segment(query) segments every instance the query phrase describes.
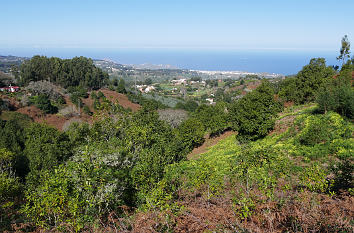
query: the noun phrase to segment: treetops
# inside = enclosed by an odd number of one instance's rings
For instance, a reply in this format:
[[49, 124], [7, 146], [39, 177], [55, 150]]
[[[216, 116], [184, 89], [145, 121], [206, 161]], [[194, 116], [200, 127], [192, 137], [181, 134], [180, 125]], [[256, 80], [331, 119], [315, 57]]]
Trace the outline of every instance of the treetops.
[[62, 59], [55, 57], [49, 58], [45, 56], [39, 56], [37, 55], [26, 61], [20, 66], [20, 74], [18, 82], [22, 85], [26, 85], [33, 81], [39, 81], [46, 80], [66, 88], [73, 86], [80, 86], [91, 89], [98, 89], [105, 85], [109, 77], [107, 73], [96, 67], [91, 59], [83, 57], [75, 57], [71, 59]]

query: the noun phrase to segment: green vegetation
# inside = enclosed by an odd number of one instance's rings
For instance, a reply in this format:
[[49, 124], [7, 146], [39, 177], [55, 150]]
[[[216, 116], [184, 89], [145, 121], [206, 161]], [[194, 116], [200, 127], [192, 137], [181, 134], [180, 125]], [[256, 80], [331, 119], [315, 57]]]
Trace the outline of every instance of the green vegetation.
[[108, 74], [104, 72], [99, 68], [95, 67], [92, 60], [84, 57], [76, 57], [72, 59], [48, 58], [44, 56], [35, 56], [20, 65], [20, 79], [19, 81], [21, 85], [26, 85], [33, 81], [38, 81], [47, 80], [57, 85], [59, 85], [65, 88], [80, 86], [92, 89], [98, 89], [103, 86], [104, 86], [108, 79]]
[[317, 98], [317, 102], [321, 112], [333, 111], [338, 112], [338, 113], [351, 119], [354, 119], [354, 92], [352, 86], [352, 73], [354, 70], [354, 65], [351, 61], [347, 61], [349, 62], [344, 66], [342, 68], [339, 74], [335, 77], [327, 81], [319, 91]]
[[302, 70], [293, 78], [287, 79], [280, 84], [280, 89], [279, 96], [286, 101], [292, 101], [298, 104], [308, 103], [315, 100], [317, 93], [320, 88], [328, 79], [332, 78], [335, 73], [332, 67], [327, 67], [324, 58], [313, 58], [308, 65], [304, 66]]
[[227, 109], [225, 104], [221, 102], [219, 102], [214, 106], [206, 105], [202, 105], [198, 107], [192, 115], [198, 120], [202, 123], [206, 131], [212, 136], [218, 135], [224, 131], [228, 128], [229, 128], [228, 117], [226, 110]]
[[54, 106], [53, 106], [48, 96], [44, 94], [40, 94], [40, 95], [32, 97], [30, 101], [37, 107], [43, 111], [43, 112], [48, 113], [55, 113], [59, 110]]
[[125, 83], [124, 79], [120, 79], [118, 84], [117, 85], [117, 90], [119, 93], [126, 94], [127, 92], [125, 88]]
[[[151, 192], [145, 208], [150, 209], [170, 210], [184, 207], [174, 204], [201, 194], [203, 199], [212, 203], [220, 199], [234, 203], [231, 207], [241, 220], [250, 220], [253, 215], [258, 214], [256, 210], [266, 203], [277, 203], [272, 211], [283, 212], [287, 204], [291, 205], [291, 199], [286, 196], [302, 196], [298, 193], [309, 193], [314, 197], [324, 194], [330, 197], [345, 189], [351, 192], [354, 186], [353, 179], [353, 158], [354, 142], [352, 137], [353, 125], [334, 113], [323, 115], [301, 114], [296, 120], [295, 124], [282, 134], [269, 136], [246, 145], [237, 144], [234, 136], [225, 139], [195, 160], [185, 161], [168, 166], [165, 171], [164, 179], [160, 181], [156, 189]], [[328, 177], [334, 169], [336, 176]], [[326, 125], [325, 129], [318, 127]], [[326, 166], [326, 163], [331, 163], [331, 166]], [[165, 184], [174, 184], [169, 186]]]
[[275, 118], [276, 114], [281, 111], [282, 107], [280, 103], [275, 100], [273, 90], [268, 82], [264, 82], [254, 91], [249, 93], [244, 97], [240, 100], [234, 103], [231, 107], [230, 112], [230, 116], [232, 123], [232, 128], [236, 131], [238, 131], [238, 137], [244, 140], [252, 140], [260, 138], [266, 136], [270, 130], [274, 128]]
[[[127, 95], [130, 100], [143, 106], [136, 113], [128, 110], [106, 98], [102, 91], [91, 91], [90, 96], [95, 112], [91, 123], [73, 123], [62, 132], [45, 124], [34, 123], [31, 118], [16, 112], [2, 111], [0, 124], [0, 231], [13, 231], [18, 223], [23, 231], [57, 231], [61, 232], [120, 231], [141, 230], [136, 224], [146, 223], [151, 231], [166, 232], [183, 231], [190, 228], [195, 231], [232, 232], [264, 231], [285, 232], [349, 232], [353, 227], [352, 211], [354, 159], [353, 116], [353, 60], [348, 60], [338, 71], [326, 66], [324, 58], [313, 59], [294, 77], [278, 80], [267, 81], [253, 76], [247, 77], [240, 82], [212, 80], [202, 83], [200, 76], [173, 87], [166, 95], [182, 93], [187, 101], [156, 94], [167, 89], [163, 84], [157, 93], [143, 94], [127, 90], [123, 80], [113, 79], [109, 84], [111, 89]], [[54, 113], [63, 91], [50, 82], [66, 87], [72, 103], [82, 106], [87, 118], [91, 113], [89, 106], [83, 104], [83, 98], [88, 98], [88, 90], [99, 88], [107, 82], [105, 73], [94, 67], [91, 60], [83, 58], [64, 60], [37, 56], [21, 65], [21, 82], [26, 84], [32, 81], [30, 101], [46, 113]], [[232, 135], [223, 139], [204, 153], [194, 156], [194, 151], [205, 149], [206, 143], [200, 148], [192, 150], [229, 129]], [[344, 38], [341, 60], [349, 54], [348, 44]], [[283, 101], [301, 104], [284, 109]], [[203, 104], [210, 95], [214, 97], [210, 104]], [[152, 80], [146, 79], [144, 83], [151, 84]], [[198, 92], [194, 98], [192, 92]]]

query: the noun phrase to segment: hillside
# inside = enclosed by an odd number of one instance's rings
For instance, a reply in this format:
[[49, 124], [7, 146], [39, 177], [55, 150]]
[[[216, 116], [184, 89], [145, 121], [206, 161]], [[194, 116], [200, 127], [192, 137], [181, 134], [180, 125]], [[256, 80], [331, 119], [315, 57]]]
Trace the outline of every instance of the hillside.
[[[92, 60], [82, 57], [69, 60], [36, 56], [26, 62], [18, 80], [22, 85], [20, 90], [3, 90], [0, 100], [0, 224], [0, 231], [85, 232], [353, 232], [354, 228], [354, 178], [354, 96], [353, 81], [354, 61], [349, 61], [339, 71], [327, 65], [323, 58], [313, 58], [297, 75], [280, 80], [270, 80], [252, 76], [241, 80], [203, 80], [199, 77], [187, 80], [183, 79], [166, 82], [148, 96], [128, 87], [123, 79], [107, 79], [106, 73], [93, 66]], [[173, 109], [158, 99], [173, 93], [178, 101]], [[54, 66], [54, 71], [45, 65]]]
[[[314, 106], [305, 106], [300, 108], [290, 109], [279, 115], [275, 128], [282, 128], [282, 130], [276, 130], [265, 138], [246, 145], [238, 144], [234, 135], [229, 136], [193, 160], [171, 165], [166, 171], [165, 180], [161, 181], [157, 189], [150, 194], [147, 206], [154, 211], [138, 214], [133, 223], [134, 232], [165, 229], [175, 232], [229, 232], [297, 232], [352, 232], [354, 216], [354, 197], [342, 190], [348, 181], [342, 179], [346, 174], [344, 169], [338, 175], [338, 170], [331, 170], [331, 165], [342, 170], [346, 160], [352, 161], [354, 149], [354, 139], [352, 134], [354, 126], [343, 120], [339, 115], [332, 113], [322, 116], [313, 114]], [[175, 183], [175, 188], [168, 189], [166, 184]], [[326, 125], [324, 129], [319, 129]], [[318, 144], [311, 143], [323, 142]]]
[[[35, 122], [41, 123], [45, 123], [58, 129], [58, 130], [62, 130], [67, 127], [73, 122], [83, 122], [92, 123], [93, 117], [84, 113], [81, 108], [81, 113], [79, 116], [77, 106], [74, 105], [68, 96], [65, 96], [66, 105], [61, 107], [66, 109], [67, 114], [65, 115], [60, 111], [56, 114], [47, 114], [45, 113], [37, 107], [32, 105], [31, 106], [21, 107], [20, 102], [16, 98], [12, 97], [5, 96], [1, 96], [4, 100], [8, 100], [11, 104], [16, 112], [27, 115]], [[134, 112], [140, 109], [140, 105], [131, 102], [126, 95], [105, 89], [100, 90], [104, 95], [108, 99], [113, 103], [117, 103], [121, 106], [126, 109], [130, 109]], [[85, 105], [89, 107], [92, 112], [95, 112], [93, 105], [94, 101], [92, 99], [90, 94], [87, 98], [83, 98], [82, 101]], [[2, 115], [6, 115], [5, 111]]]

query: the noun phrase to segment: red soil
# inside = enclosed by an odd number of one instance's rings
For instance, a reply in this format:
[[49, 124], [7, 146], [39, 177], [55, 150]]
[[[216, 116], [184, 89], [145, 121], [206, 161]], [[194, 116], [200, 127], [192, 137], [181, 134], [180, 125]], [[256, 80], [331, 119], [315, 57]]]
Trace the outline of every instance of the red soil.
[[[21, 109], [19, 102], [14, 99], [15, 98], [11, 98], [4, 96], [9, 100], [11, 105], [15, 108], [17, 112], [27, 115], [32, 118], [35, 122], [42, 123], [46, 123], [58, 129], [59, 130], [63, 130], [63, 126], [64, 126], [66, 122], [78, 120], [90, 123], [93, 121], [92, 117], [83, 113], [81, 108], [81, 115], [72, 117], [66, 117], [56, 114], [44, 114], [41, 110], [34, 106], [22, 107]], [[133, 103], [129, 101], [127, 96], [107, 89], [101, 89], [106, 98], [113, 102], [117, 102], [123, 107], [132, 109], [132, 111], [136, 111], [140, 109], [140, 105]], [[84, 100], [83, 98], [83, 103], [90, 108], [92, 112], [94, 111], [93, 106], [93, 101], [90, 96]], [[67, 106], [72, 106], [73, 104], [68, 96], [64, 96]]]
[[100, 91], [104, 94], [106, 98], [113, 102], [119, 101], [118, 102], [122, 107], [126, 108], [130, 108], [134, 112], [139, 110], [141, 106], [138, 104], [133, 103], [130, 101], [126, 95], [113, 91], [106, 89], [101, 89]]
[[73, 117], [69, 118], [55, 114], [44, 114], [41, 110], [34, 106], [27, 106], [29, 107], [24, 107], [17, 110], [15, 111], [29, 116], [36, 122], [39, 123], [45, 123], [58, 129], [59, 130], [63, 130], [63, 126], [66, 122], [70, 120], [71, 121], [74, 119], [79, 119], [86, 122], [92, 122], [91, 118], [90, 117], [85, 115], [81, 115], [80, 117]]

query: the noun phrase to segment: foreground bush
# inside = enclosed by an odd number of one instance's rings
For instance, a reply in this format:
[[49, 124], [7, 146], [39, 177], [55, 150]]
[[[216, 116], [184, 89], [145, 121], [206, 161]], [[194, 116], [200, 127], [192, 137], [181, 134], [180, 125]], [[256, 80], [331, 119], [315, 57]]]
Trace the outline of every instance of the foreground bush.
[[26, 204], [22, 211], [36, 224], [43, 227], [64, 227], [65, 225], [76, 230], [80, 230], [87, 224], [97, 221], [100, 217], [108, 214], [112, 211], [119, 211], [119, 206], [127, 203], [131, 197], [129, 179], [127, 179], [127, 174], [132, 164], [128, 158], [121, 154], [113, 151], [109, 153], [89, 148], [85, 148], [71, 159], [71, 160], [52, 171], [46, 171], [41, 174], [40, 178], [41, 184], [33, 190], [26, 191]]
[[4, 202], [9, 201], [13, 201], [21, 192], [23, 187], [22, 186], [19, 179], [16, 175], [14, 166], [15, 164], [16, 159], [14, 154], [6, 149], [0, 149], [0, 211], [3, 204], [4, 206]]

